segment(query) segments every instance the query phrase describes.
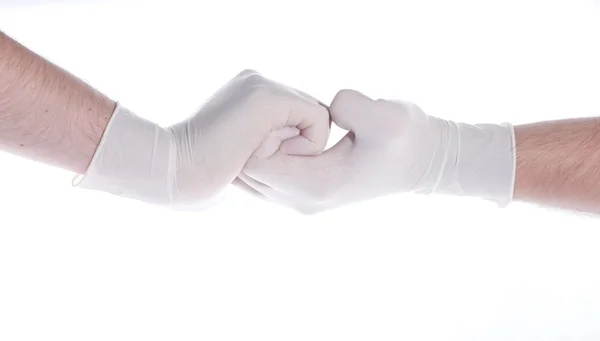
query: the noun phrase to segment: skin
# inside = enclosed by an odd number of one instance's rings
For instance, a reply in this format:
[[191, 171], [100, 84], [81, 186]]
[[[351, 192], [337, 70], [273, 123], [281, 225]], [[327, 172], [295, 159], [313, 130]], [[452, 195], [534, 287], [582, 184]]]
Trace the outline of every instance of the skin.
[[5, 151], [29, 159], [79, 173], [85, 173], [115, 107], [116, 103], [78, 78], [39, 56], [0, 31], [0, 148]]
[[514, 200], [590, 213], [600, 213], [600, 118], [582, 118], [533, 123], [524, 125], [515, 126], [516, 151], [516, 174], [514, 194]]

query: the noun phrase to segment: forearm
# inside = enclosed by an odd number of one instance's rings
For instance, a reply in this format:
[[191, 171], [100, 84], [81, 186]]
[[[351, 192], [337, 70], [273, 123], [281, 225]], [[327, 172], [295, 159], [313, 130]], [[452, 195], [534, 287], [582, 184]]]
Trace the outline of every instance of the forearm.
[[535, 203], [586, 212], [600, 213], [600, 118], [586, 118], [555, 121], [521, 125], [515, 127], [516, 146], [516, 174], [514, 194], [515, 200]]
[[42, 58], [4, 34], [0, 31], [0, 148], [8, 152], [30, 159], [79, 173], [85, 172], [100, 140], [115, 106], [113, 101], [91, 87], [81, 80]]

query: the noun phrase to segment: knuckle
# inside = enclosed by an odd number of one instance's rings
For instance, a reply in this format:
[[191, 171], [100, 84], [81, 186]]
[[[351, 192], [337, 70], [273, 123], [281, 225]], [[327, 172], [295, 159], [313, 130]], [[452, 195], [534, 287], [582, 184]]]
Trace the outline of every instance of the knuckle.
[[244, 78], [252, 76], [260, 75], [260, 73], [253, 69], [245, 69], [238, 73], [237, 78]]
[[269, 99], [273, 97], [273, 93], [270, 82], [261, 75], [255, 74], [246, 77], [242, 82], [241, 87], [243, 88], [243, 92], [249, 100], [259, 100], [264, 101], [265, 99]]
[[245, 69], [239, 73], [236, 77], [236, 85], [241, 88], [245, 90], [251, 90], [256, 87], [260, 87], [266, 83], [266, 78], [256, 71], [251, 69]]
[[314, 126], [321, 134], [329, 132], [331, 116], [329, 110], [321, 105], [317, 104], [307, 112], [305, 116], [305, 121], [310, 122], [310, 126]]
[[318, 106], [316, 110], [318, 115], [319, 120], [328, 124], [330, 117], [330, 113], [328, 109], [324, 106], [320, 104], [318, 104]]
[[264, 87], [266, 84], [265, 80], [263, 76], [258, 74], [254, 74], [248, 76], [244, 78], [242, 85], [244, 87], [249, 90], [259, 89]]

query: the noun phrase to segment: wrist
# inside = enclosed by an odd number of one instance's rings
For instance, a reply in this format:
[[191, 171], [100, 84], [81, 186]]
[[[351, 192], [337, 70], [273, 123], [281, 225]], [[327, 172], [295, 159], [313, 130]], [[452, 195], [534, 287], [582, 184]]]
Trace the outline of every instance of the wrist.
[[171, 134], [165, 129], [154, 123], [137, 116], [126, 108], [118, 104], [109, 122], [85, 174], [75, 178], [73, 184], [78, 187], [106, 192], [154, 204], [170, 204], [172, 200], [173, 168], [175, 164]]
[[515, 163], [514, 130], [511, 124], [478, 124], [474, 125], [449, 121], [436, 118], [432, 120], [436, 132], [433, 136], [437, 137], [435, 152], [427, 176], [427, 188], [421, 192], [463, 196], [476, 197], [494, 202], [503, 207], [507, 205], [512, 201], [515, 176]]

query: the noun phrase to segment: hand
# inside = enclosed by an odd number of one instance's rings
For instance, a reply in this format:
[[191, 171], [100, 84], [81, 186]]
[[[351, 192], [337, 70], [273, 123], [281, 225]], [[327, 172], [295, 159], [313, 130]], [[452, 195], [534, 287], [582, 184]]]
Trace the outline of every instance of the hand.
[[440, 193], [481, 197], [505, 206], [511, 200], [514, 177], [514, 155], [512, 126], [487, 124], [471, 125], [444, 120], [427, 115], [415, 104], [399, 101], [373, 100], [355, 90], [342, 90], [335, 97], [330, 107], [330, 113], [334, 122], [350, 132], [332, 148], [317, 156], [292, 156], [280, 151], [268, 159], [251, 158], [240, 177], [246, 184], [269, 199], [292, 207], [306, 213], [312, 213], [346, 204], [396, 193]]
[[307, 155], [318, 154], [325, 148], [329, 133], [329, 115], [325, 107], [309, 96], [270, 80], [251, 70], [246, 70], [237, 75], [208, 100], [198, 111], [186, 120], [166, 128], [144, 120], [122, 107], [117, 107], [86, 174], [78, 183], [81, 187], [101, 190], [152, 203], [182, 207], [199, 207], [211, 202], [236, 178], [249, 158], [266, 159], [278, 150], [286, 153]]

